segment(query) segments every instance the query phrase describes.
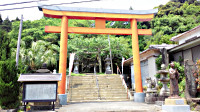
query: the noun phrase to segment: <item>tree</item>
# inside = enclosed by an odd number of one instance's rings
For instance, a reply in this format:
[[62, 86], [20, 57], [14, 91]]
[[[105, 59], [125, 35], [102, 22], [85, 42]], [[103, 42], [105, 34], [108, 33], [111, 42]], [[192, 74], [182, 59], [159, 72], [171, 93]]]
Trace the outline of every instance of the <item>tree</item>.
[[2, 25], [2, 29], [8, 32], [11, 31], [12, 24], [8, 17], [3, 21]]
[[10, 56], [10, 46], [9, 48], [10, 42], [10, 38], [9, 40], [8, 35], [6, 31], [2, 30], [0, 30], [0, 41], [1, 39], [0, 44], [0, 52], [1, 50], [0, 55], [0, 61], [3, 61], [9, 58]]
[[1, 96], [0, 100], [0, 104], [1, 108], [6, 109], [8, 109], [17, 108], [19, 105], [20, 104], [18, 96], [19, 96], [19, 91], [20, 83], [16, 80], [18, 80], [18, 76], [17, 76], [19, 72], [20, 71], [16, 69], [15, 64], [15, 60], [9, 60], [11, 59], [4, 61], [0, 61], [0, 98]]
[[59, 47], [57, 45], [51, 44], [50, 43], [45, 41], [40, 40], [36, 42], [32, 42], [31, 48], [28, 49], [22, 48], [21, 47], [20, 56], [22, 60], [22, 64], [23, 63], [26, 65], [30, 66], [32, 70], [35, 70], [41, 67], [43, 63], [47, 63], [47, 66], [50, 67], [56, 67], [58, 58], [59, 51]]
[[2, 25], [3, 21], [0, 13], [0, 25]]
[[191, 4], [195, 2], [197, 0], [170, 0], [173, 2], [178, 2], [183, 3], [187, 1]]
[[[90, 64], [85, 62], [87, 62], [86, 60], [94, 61], [96, 59], [98, 60], [99, 66], [99, 72], [102, 72], [102, 58], [106, 58], [106, 57], [109, 53], [109, 48], [107, 39], [107, 35], [99, 35], [99, 36], [91, 38], [77, 37], [71, 37], [71, 39], [69, 39], [68, 48], [68, 52], [75, 52], [78, 56], [81, 63], [85, 63], [85, 65], [86, 65]], [[111, 46], [113, 57], [111, 57], [116, 59], [116, 61], [115, 62], [119, 64], [120, 62], [121, 64], [121, 58], [122, 56], [128, 58], [126, 57], [130, 57], [131, 53], [131, 50], [128, 43], [129, 40], [124, 38], [125, 37], [120, 37], [110, 36]]]

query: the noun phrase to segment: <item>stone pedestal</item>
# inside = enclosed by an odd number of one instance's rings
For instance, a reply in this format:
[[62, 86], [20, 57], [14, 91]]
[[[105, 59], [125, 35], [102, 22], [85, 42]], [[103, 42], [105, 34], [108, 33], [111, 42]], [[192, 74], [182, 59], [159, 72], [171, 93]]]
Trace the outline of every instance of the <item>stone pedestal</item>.
[[58, 94], [59, 101], [60, 105], [67, 105], [67, 94]]
[[146, 94], [144, 93], [134, 93], [134, 102], [145, 102], [145, 98]]
[[165, 101], [165, 105], [162, 105], [162, 110], [168, 112], [190, 112], [190, 106], [188, 105], [187, 104], [185, 99], [174, 99], [166, 98]]
[[170, 96], [160, 96], [156, 99], [159, 101], [166, 101], [164, 100]]
[[157, 95], [157, 90], [150, 90], [146, 92], [145, 103], [150, 104], [154, 104], [155, 102], [156, 100], [157, 102], [158, 93]]

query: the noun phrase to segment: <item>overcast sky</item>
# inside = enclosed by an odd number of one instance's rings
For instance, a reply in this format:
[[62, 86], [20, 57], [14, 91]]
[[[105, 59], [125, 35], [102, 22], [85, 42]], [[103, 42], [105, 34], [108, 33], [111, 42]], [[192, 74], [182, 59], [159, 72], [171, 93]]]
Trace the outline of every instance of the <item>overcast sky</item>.
[[[145, 10], [152, 9], [155, 7], [160, 5], [161, 4], [165, 4], [170, 0], [103, 0], [99, 1], [95, 1], [88, 3], [81, 3], [64, 5], [61, 6], [76, 7], [80, 7], [95, 8], [114, 9], [122, 9], [127, 10], [131, 7], [135, 10]], [[14, 19], [17, 17], [19, 17], [20, 18], [23, 13], [24, 19], [25, 20], [36, 20], [42, 18], [43, 14], [41, 11], [39, 11], [37, 7], [33, 8], [31, 8], [14, 10], [10, 10], [0, 11], [0, 13], [3, 19], [7, 18], [8, 16], [10, 20]], [[83, 1], [90, 1], [88, 0], [47, 0], [40, 3], [46, 4], [50, 4], [67, 3]], [[32, 6], [37, 6], [37, 2], [32, 2], [34, 3], [22, 4], [14, 5], [0, 6], [0, 10], [5, 9], [17, 8], [24, 7]], [[34, 0], [0, 0], [0, 5], [4, 4], [28, 1], [32, 1]], [[39, 1], [40, 0], [36, 0], [34, 1]]]

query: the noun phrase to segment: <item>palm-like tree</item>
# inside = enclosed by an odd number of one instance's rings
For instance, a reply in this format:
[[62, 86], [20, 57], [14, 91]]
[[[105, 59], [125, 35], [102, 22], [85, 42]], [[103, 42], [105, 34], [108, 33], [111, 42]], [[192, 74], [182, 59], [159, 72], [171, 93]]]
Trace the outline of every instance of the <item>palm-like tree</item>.
[[20, 56], [23, 63], [24, 64], [30, 66], [32, 70], [35, 70], [41, 67], [42, 63], [47, 63], [48, 66], [52, 66], [56, 67], [57, 60], [59, 55], [58, 56], [59, 52], [59, 46], [55, 45], [56, 44], [52, 44], [49, 42], [44, 41], [42, 40], [38, 40], [40, 41], [32, 42], [31, 47], [32, 48], [26, 49], [23, 47], [20, 49]]

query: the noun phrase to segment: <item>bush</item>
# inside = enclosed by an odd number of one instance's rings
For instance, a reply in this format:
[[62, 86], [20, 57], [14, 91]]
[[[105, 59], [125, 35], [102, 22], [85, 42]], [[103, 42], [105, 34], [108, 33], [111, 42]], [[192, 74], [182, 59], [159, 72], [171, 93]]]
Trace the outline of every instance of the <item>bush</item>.
[[19, 102], [19, 97], [18, 99], [19, 94], [19, 90], [20, 84], [18, 81], [17, 83], [18, 77], [17, 75], [19, 71], [15, 66], [15, 61], [13, 60], [9, 60], [9, 59], [5, 61], [0, 61], [0, 105], [2, 109], [9, 109], [18, 107], [20, 103]]

